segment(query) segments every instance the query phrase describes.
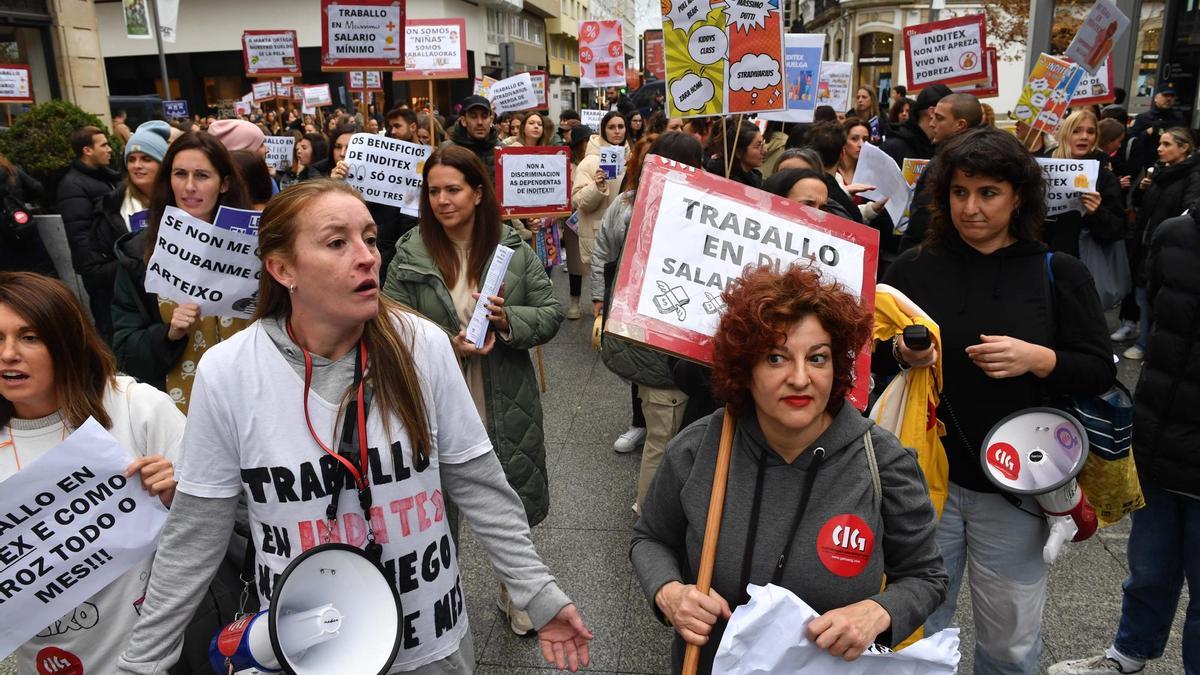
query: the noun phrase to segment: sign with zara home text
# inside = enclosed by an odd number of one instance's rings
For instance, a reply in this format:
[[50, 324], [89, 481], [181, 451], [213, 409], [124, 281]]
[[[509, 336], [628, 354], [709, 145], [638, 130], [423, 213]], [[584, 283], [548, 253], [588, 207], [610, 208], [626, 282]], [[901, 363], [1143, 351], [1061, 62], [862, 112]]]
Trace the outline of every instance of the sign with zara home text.
[[33, 103], [34, 99], [31, 87], [31, 73], [29, 65], [0, 64], [0, 102], [7, 103]]
[[985, 15], [979, 14], [926, 23], [905, 28], [903, 33], [908, 91], [918, 91], [934, 84], [952, 85], [980, 82], [987, 78], [986, 48], [987, 44]]
[[334, 0], [321, 0], [322, 24], [322, 69], [328, 71], [365, 70], [402, 70], [405, 66], [405, 0], [351, 0], [345, 3]]
[[124, 471], [135, 457], [91, 417], [63, 442], [0, 484], [0, 606], [0, 654], [8, 654], [154, 553], [168, 511], [156, 496], [151, 496], [136, 478], [125, 478]]
[[406, 53], [404, 70], [393, 71], [393, 79], [461, 79], [468, 78], [465, 18], [443, 18], [439, 19], [408, 19], [406, 25], [405, 43]]
[[[828, 281], [836, 281], [860, 298], [867, 312], [873, 311], [875, 282], [879, 251], [879, 232], [874, 229], [652, 154], [644, 166], [616, 282], [606, 332], [697, 362], [712, 363], [712, 339], [725, 306], [720, 296], [747, 265], [768, 265], [780, 271], [795, 263], [811, 265]], [[865, 344], [856, 362], [857, 383], [849, 398], [859, 410], [866, 407], [870, 352]]]
[[406, 214], [414, 216], [418, 215], [424, 163], [433, 150], [430, 146], [402, 141], [379, 135], [364, 133], [356, 133], [351, 138], [346, 151], [347, 173], [346, 182], [359, 190], [367, 201], [396, 207]]
[[281, 75], [295, 76], [301, 73], [299, 53], [296, 30], [245, 30], [242, 35], [244, 67], [247, 77], [263, 77]]
[[181, 209], [168, 206], [164, 212], [145, 277], [145, 290], [179, 303], [194, 303], [199, 305], [202, 315], [251, 319], [254, 313], [261, 272], [257, 236], [229, 229], [195, 218]]
[[529, 147], [509, 147], [497, 149], [495, 153], [495, 184], [504, 217], [542, 217], [565, 216], [571, 214], [570, 151], [564, 146], [533, 146]]

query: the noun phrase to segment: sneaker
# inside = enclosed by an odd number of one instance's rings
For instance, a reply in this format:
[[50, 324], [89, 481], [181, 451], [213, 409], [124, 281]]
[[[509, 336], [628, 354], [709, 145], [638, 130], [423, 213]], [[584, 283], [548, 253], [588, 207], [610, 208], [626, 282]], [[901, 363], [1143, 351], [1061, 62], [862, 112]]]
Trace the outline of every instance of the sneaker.
[[500, 595], [497, 602], [498, 609], [505, 614], [508, 620], [510, 629], [516, 636], [525, 637], [536, 633], [528, 613], [515, 607], [512, 603], [505, 586], [501, 584]]
[[1122, 354], [1124, 358], [1132, 360], [1143, 360], [1145, 356], [1145, 350], [1137, 345], [1133, 345], [1126, 349]]
[[576, 297], [571, 297], [569, 305], [565, 315], [568, 320], [577, 320], [581, 318], [580, 302], [580, 298]]
[[1130, 321], [1124, 321], [1116, 331], [1109, 336], [1112, 341], [1121, 342], [1132, 339], [1137, 336], [1138, 330], [1138, 326], [1136, 322]]
[[627, 431], [620, 435], [616, 440], [613, 447], [615, 452], [622, 454], [633, 452], [644, 443], [646, 432], [645, 428], [641, 427], [630, 427]]
[[1142, 668], [1135, 670], [1124, 670], [1118, 661], [1102, 654], [1088, 658], [1065, 661], [1054, 664], [1048, 670], [1049, 675], [1109, 675], [1142, 672]]

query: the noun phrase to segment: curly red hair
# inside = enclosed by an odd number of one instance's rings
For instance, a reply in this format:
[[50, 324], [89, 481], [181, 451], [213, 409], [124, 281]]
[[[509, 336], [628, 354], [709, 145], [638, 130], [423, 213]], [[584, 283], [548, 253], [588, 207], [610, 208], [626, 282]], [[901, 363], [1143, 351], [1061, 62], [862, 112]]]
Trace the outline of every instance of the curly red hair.
[[855, 360], [859, 350], [871, 336], [873, 318], [856, 297], [836, 282], [823, 283], [820, 273], [807, 266], [794, 264], [781, 274], [767, 266], [749, 267], [721, 295], [726, 307], [713, 341], [713, 363], [712, 386], [715, 395], [740, 410], [752, 404], [750, 388], [754, 367], [767, 356], [770, 350], [785, 341], [788, 329], [808, 315], [814, 315], [831, 337], [834, 379], [827, 409], [836, 411], [853, 385]]

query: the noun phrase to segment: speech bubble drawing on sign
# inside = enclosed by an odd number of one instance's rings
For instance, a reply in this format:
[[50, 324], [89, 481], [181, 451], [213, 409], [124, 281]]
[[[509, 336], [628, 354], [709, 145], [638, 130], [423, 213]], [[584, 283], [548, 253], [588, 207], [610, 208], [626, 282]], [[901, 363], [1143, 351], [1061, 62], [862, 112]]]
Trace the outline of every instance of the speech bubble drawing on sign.
[[707, 14], [707, 0], [670, 0], [670, 10], [665, 17], [670, 20], [674, 28], [689, 31], [694, 24], [703, 20]]
[[726, 10], [729, 26], [747, 32], [757, 28], [765, 28], [768, 15], [778, 9], [768, 0], [728, 0]]
[[702, 65], [711, 65], [726, 57], [728, 46], [728, 38], [725, 32], [716, 26], [705, 25], [695, 30], [689, 39], [688, 46], [688, 54], [693, 60]]
[[781, 81], [781, 64], [767, 55], [759, 54], [747, 54], [736, 63], [732, 64], [729, 71], [730, 77], [729, 89], [739, 91], [751, 91], [779, 85]]
[[694, 73], [688, 73], [683, 77], [671, 83], [670, 88], [676, 109], [683, 111], [700, 110], [715, 96], [715, 87], [711, 80], [699, 76]]

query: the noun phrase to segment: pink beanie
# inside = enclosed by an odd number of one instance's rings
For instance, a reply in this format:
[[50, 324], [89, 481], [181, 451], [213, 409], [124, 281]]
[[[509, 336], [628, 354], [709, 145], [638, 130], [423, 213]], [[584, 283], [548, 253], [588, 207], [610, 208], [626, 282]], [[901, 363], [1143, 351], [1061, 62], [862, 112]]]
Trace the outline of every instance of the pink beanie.
[[231, 119], [216, 120], [208, 126], [208, 133], [216, 137], [230, 152], [241, 150], [257, 151], [264, 142], [264, 133], [255, 125], [248, 121]]

